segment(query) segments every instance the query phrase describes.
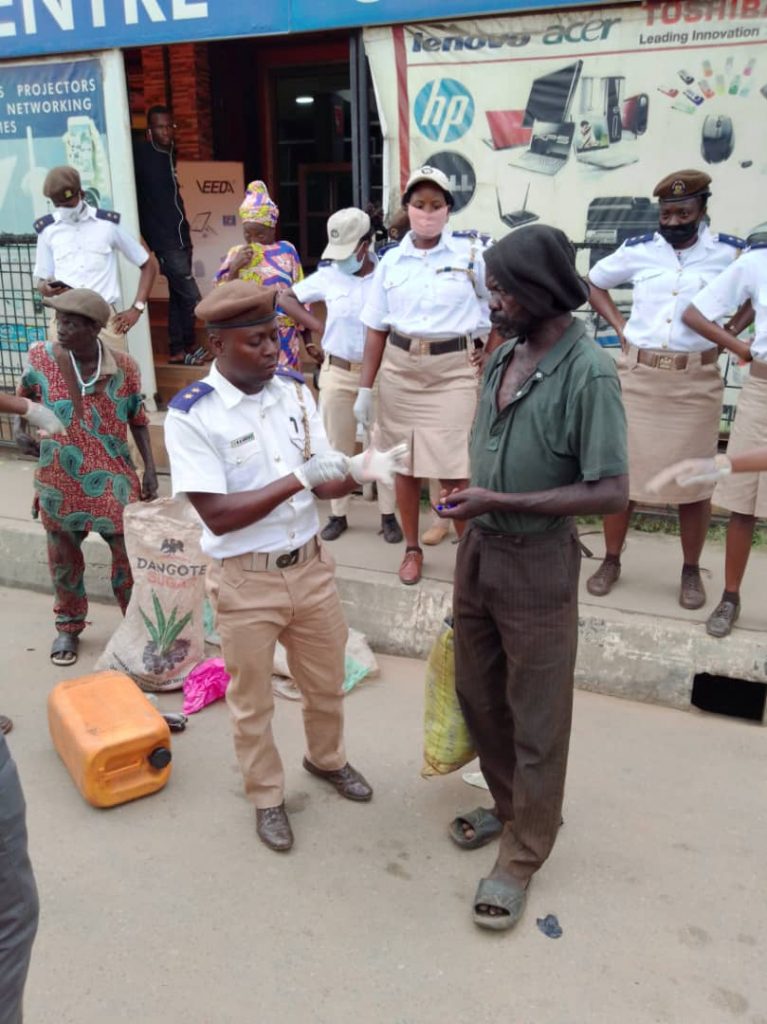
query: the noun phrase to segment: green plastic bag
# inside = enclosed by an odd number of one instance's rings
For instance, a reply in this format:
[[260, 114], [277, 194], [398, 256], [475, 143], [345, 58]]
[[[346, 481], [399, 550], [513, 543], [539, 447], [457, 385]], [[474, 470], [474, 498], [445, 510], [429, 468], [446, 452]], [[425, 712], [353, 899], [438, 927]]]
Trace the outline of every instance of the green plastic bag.
[[432, 647], [427, 664], [424, 717], [424, 762], [421, 775], [425, 777], [447, 774], [457, 770], [470, 761], [476, 756], [475, 748], [464, 719], [455, 690], [454, 633], [451, 620], [446, 620], [443, 628]]

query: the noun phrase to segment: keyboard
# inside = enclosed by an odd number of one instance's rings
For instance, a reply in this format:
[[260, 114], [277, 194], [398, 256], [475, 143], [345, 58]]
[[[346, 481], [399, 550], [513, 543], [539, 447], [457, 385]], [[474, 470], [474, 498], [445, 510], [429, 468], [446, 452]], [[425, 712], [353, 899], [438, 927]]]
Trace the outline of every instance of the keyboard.
[[529, 170], [550, 175], [556, 174], [563, 167], [567, 161], [566, 157], [563, 158], [556, 156], [534, 153], [528, 150], [511, 160], [509, 165], [523, 167]]

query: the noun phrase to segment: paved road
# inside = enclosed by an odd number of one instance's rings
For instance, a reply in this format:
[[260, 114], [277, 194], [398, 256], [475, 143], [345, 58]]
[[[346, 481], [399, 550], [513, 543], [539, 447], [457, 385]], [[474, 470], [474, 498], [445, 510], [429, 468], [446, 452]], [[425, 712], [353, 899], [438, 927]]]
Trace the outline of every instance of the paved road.
[[[82, 801], [50, 746], [45, 721], [45, 694], [62, 673], [46, 661], [52, 634], [49, 597], [0, 589], [0, 624], [7, 668], [0, 707], [17, 721], [11, 740], [27, 793], [32, 851], [42, 897], [42, 919], [28, 987], [27, 1024], [456, 1024], [466, 1022], [522, 1024], [767, 1024], [765, 865], [767, 861], [764, 733], [760, 726], [578, 693], [564, 827], [553, 856], [534, 883], [526, 915], [515, 933], [497, 936], [475, 930], [468, 912], [476, 881], [492, 863], [492, 850], [465, 853], [452, 847], [443, 833], [449, 816], [482, 800], [456, 776], [427, 782], [419, 779], [422, 663], [381, 657], [382, 675], [348, 696], [349, 755], [378, 788], [372, 805], [348, 804], [301, 771], [301, 711], [293, 703], [279, 702], [275, 729], [288, 766], [289, 792], [297, 845], [286, 858], [270, 853], [255, 838], [252, 811], [242, 797], [223, 705], [204, 710], [174, 742], [175, 772], [164, 793], [109, 811], [94, 811]], [[79, 670], [88, 670], [118, 617], [113, 608], [94, 604]], [[534, 921], [548, 913], [557, 913], [565, 935], [554, 942], [540, 933]]]

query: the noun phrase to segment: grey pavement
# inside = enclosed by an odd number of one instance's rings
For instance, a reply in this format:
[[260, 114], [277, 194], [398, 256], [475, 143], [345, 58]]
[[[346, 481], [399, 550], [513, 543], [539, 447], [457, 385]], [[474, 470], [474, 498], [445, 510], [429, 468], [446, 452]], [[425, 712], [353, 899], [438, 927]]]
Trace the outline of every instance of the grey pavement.
[[[16, 719], [9, 739], [26, 790], [32, 853], [43, 910], [27, 991], [27, 1024], [250, 1024], [496, 1024], [767, 1024], [767, 904], [764, 899], [767, 817], [764, 795], [764, 733], [757, 725], [578, 692], [563, 827], [553, 855], [533, 883], [526, 915], [512, 934], [481, 933], [471, 922], [470, 905], [477, 881], [493, 864], [493, 847], [469, 853], [453, 848], [444, 831], [450, 817], [487, 799], [456, 775], [427, 781], [420, 778], [423, 662], [382, 655], [380, 677], [360, 685], [346, 701], [349, 756], [377, 788], [371, 805], [349, 804], [299, 768], [303, 751], [300, 707], [278, 700], [275, 731], [287, 766], [288, 801], [298, 842], [290, 855], [273, 854], [256, 841], [252, 809], [242, 796], [225, 706], [217, 704], [192, 717], [187, 732], [173, 737], [174, 771], [165, 791], [107, 812], [90, 808], [81, 798], [52, 748], [46, 725], [46, 696], [56, 680], [89, 671], [119, 618], [114, 606], [93, 604], [78, 666], [67, 671], [51, 667], [47, 655], [52, 630], [49, 595], [0, 588], [0, 624], [6, 661], [0, 710]], [[535, 918], [556, 913], [565, 934], [553, 941], [538, 931]], [[164, 708], [179, 708], [181, 695], [165, 695]]]

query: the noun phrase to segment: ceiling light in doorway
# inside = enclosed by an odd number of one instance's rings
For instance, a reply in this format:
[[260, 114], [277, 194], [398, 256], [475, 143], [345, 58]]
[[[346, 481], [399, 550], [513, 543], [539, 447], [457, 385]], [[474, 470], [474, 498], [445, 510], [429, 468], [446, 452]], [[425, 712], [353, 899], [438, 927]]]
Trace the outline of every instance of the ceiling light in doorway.
[[300, 95], [295, 98], [296, 104], [301, 105], [310, 105], [314, 103], [314, 97], [309, 95]]

